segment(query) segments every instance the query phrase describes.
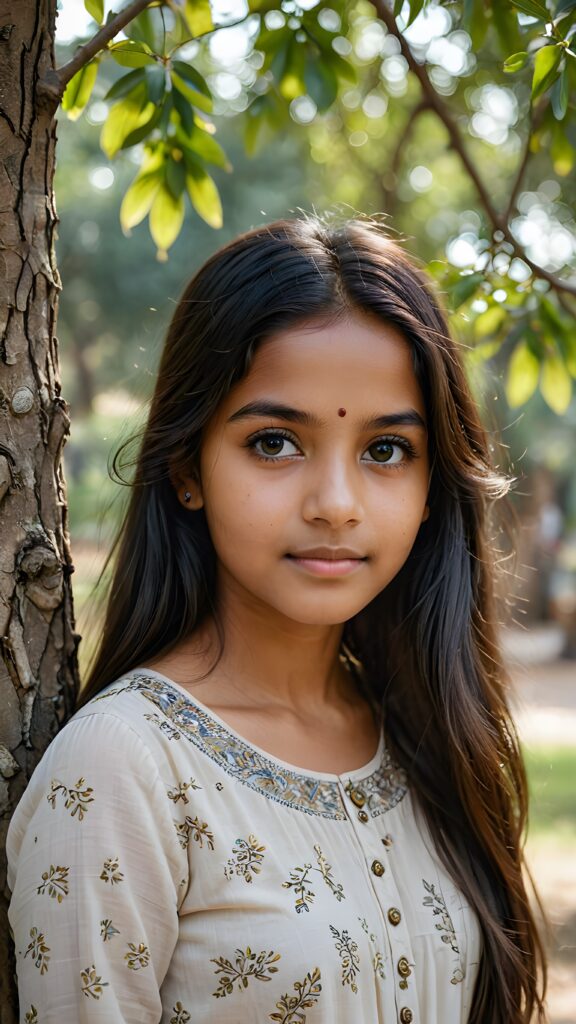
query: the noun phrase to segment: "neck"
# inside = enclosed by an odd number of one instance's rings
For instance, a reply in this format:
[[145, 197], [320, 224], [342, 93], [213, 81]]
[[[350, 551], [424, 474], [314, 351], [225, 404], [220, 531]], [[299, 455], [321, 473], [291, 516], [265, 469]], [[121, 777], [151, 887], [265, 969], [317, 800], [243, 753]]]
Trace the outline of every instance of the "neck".
[[214, 620], [208, 620], [163, 660], [166, 673], [170, 672], [175, 680], [186, 685], [194, 684], [200, 698], [205, 686], [213, 688], [216, 681], [220, 692], [225, 692], [231, 703], [237, 700], [245, 707], [282, 707], [302, 714], [312, 701], [315, 707], [340, 705], [358, 699], [354, 684], [340, 662], [339, 655], [343, 629], [342, 624], [328, 625], [304, 624], [288, 620], [266, 606], [250, 603], [221, 600], [218, 607], [218, 621], [223, 639], [223, 654], [215, 665], [219, 644], [218, 629]]

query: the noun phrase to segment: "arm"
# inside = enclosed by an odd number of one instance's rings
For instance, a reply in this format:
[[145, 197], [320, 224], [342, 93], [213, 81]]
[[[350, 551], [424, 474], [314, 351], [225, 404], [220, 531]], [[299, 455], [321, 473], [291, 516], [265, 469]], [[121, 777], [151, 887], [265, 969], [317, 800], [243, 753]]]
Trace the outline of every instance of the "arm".
[[162, 1014], [160, 991], [178, 936], [178, 891], [189, 870], [186, 859], [178, 843], [166, 791], [150, 751], [132, 728], [112, 715], [98, 713], [74, 720], [55, 739], [36, 771], [14, 817], [8, 837], [9, 883], [13, 893], [9, 916], [15, 942], [22, 1021], [35, 1008], [42, 1024], [80, 1024], [84, 1022], [158, 1024]]

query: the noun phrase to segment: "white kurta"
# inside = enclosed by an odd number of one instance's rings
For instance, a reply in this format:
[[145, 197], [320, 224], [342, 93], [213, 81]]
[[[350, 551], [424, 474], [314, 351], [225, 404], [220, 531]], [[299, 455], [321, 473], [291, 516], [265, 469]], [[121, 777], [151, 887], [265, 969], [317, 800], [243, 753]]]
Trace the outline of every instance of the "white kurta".
[[100, 1021], [110, 1024], [265, 1024], [465, 1024], [481, 955], [477, 920], [441, 864], [400, 769], [393, 764], [382, 739], [378, 752], [365, 767], [340, 776], [295, 768], [247, 742], [185, 690], [157, 673], [141, 668], [114, 683], [76, 714], [52, 743], [35, 772], [12, 821], [8, 837], [10, 920], [15, 937], [22, 1024], [77, 1024]]

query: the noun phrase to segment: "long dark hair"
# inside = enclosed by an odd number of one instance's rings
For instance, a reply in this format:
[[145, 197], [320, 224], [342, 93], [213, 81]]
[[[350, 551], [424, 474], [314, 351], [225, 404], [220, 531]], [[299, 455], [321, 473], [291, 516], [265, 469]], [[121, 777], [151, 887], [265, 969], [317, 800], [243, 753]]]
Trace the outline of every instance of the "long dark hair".
[[272, 223], [245, 233], [210, 257], [186, 288], [169, 328], [147, 424], [141, 438], [127, 511], [114, 550], [114, 568], [100, 644], [80, 700], [83, 704], [120, 675], [165, 653], [190, 634], [208, 614], [215, 616], [215, 555], [203, 512], [189, 513], [178, 501], [169, 475], [194, 471], [204, 428], [229, 390], [247, 372], [256, 346], [272, 334], [297, 324], [353, 310], [366, 312], [398, 327], [412, 346], [415, 371], [425, 398], [431, 447], [430, 515], [405, 565], [387, 589], [345, 627], [345, 644], [360, 663], [372, 696], [383, 706], [389, 744], [407, 773], [446, 867], [480, 917], [484, 946], [469, 1024], [527, 1024], [534, 1012], [543, 1021], [544, 957], [522, 876], [527, 790], [523, 762], [506, 701], [506, 678], [497, 641], [493, 574], [494, 554], [489, 545], [490, 507], [507, 489], [507, 480], [493, 469], [484, 432], [462, 368], [460, 353], [426, 277], [376, 224], [356, 219], [332, 226], [312, 216]]

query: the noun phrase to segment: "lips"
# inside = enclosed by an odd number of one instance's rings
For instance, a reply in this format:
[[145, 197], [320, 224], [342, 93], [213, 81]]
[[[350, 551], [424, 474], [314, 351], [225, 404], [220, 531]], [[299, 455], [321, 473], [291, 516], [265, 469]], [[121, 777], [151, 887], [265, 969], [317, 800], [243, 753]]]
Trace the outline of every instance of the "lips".
[[355, 550], [350, 548], [338, 547], [321, 546], [317, 547], [290, 552], [287, 557], [305, 560], [325, 560], [329, 561], [352, 560], [365, 560], [366, 556]]
[[286, 556], [294, 567], [298, 571], [317, 578], [336, 578], [345, 577], [360, 571], [361, 567], [368, 559], [355, 549], [323, 546], [293, 552]]

